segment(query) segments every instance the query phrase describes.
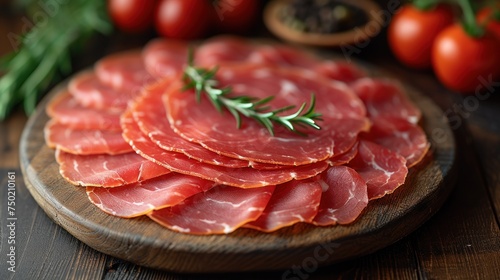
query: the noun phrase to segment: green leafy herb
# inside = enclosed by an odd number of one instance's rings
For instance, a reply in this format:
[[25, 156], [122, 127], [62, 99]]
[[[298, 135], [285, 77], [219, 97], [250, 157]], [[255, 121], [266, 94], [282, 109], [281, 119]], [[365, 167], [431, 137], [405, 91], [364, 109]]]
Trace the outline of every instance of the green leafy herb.
[[[32, 113], [41, 94], [45, 92], [48, 87], [71, 72], [71, 57], [76, 48], [80, 47], [83, 41], [95, 32], [108, 33], [112, 30], [112, 26], [106, 14], [105, 1], [99, 0], [73, 0], [54, 4], [50, 10], [44, 10], [41, 6], [37, 7], [38, 14], [44, 13], [46, 20], [34, 23], [30, 31], [22, 35], [10, 33], [8, 39], [16, 50], [0, 60], [0, 69], [6, 73], [0, 77], [0, 119], [5, 119], [14, 106], [22, 102], [26, 113]], [[38, 5], [43, 2], [37, 1]]]
[[292, 105], [270, 111], [269, 102], [273, 99], [273, 95], [263, 99], [259, 99], [248, 96], [228, 96], [232, 91], [231, 87], [218, 88], [218, 82], [214, 77], [219, 68], [215, 67], [210, 69], [196, 67], [193, 65], [192, 52], [190, 52], [187, 66], [184, 70], [184, 77], [185, 83], [184, 90], [194, 89], [196, 96], [196, 100], [200, 103], [202, 93], [205, 93], [216, 109], [221, 112], [224, 107], [236, 118], [237, 127], [241, 128], [241, 115], [254, 119], [264, 126], [268, 130], [271, 135], [274, 135], [274, 124], [282, 125], [291, 131], [301, 134], [304, 134], [296, 128], [299, 127], [311, 127], [319, 130], [320, 128], [316, 122], [317, 120], [321, 120], [321, 114], [314, 111], [315, 103], [315, 96], [312, 95], [309, 106], [306, 110], [307, 103], [303, 103], [296, 112], [288, 115], [282, 115], [283, 112], [296, 108]]

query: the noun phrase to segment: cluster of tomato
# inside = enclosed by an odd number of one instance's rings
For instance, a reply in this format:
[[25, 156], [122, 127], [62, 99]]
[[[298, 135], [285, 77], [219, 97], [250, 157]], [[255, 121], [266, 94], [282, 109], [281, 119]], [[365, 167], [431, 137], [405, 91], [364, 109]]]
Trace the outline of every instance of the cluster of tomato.
[[126, 32], [137, 33], [146, 31], [154, 27], [157, 33], [162, 36], [179, 39], [191, 39], [200, 38], [214, 32], [243, 33], [248, 31], [253, 27], [257, 20], [260, 13], [260, 0], [108, 0], [108, 8], [110, 16], [114, 24], [121, 30]]
[[472, 20], [476, 19], [477, 26], [481, 28], [481, 34], [474, 36], [468, 33], [465, 26], [457, 19], [455, 9], [447, 4], [440, 4], [428, 10], [421, 10], [410, 4], [406, 4], [393, 18], [388, 30], [388, 38], [390, 47], [397, 58], [406, 65], [419, 69], [432, 68], [440, 81], [450, 89], [463, 93], [473, 93], [481, 88], [481, 81], [490, 81], [496, 77], [500, 77], [500, 19], [496, 19], [491, 7], [482, 9], [477, 15], [472, 14]]

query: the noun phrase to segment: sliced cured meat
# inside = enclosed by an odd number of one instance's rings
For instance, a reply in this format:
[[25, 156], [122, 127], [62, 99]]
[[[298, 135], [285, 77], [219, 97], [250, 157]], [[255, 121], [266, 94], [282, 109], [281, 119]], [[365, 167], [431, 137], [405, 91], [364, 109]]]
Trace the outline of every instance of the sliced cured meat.
[[353, 87], [358, 95], [363, 101], [367, 109], [369, 116], [373, 123], [372, 127], [368, 133], [364, 133], [362, 137], [381, 145], [401, 155], [406, 159], [408, 167], [414, 166], [421, 160], [428, 150], [430, 145], [426, 137], [425, 133], [417, 124], [421, 117], [421, 113], [419, 109], [412, 104], [398, 85], [390, 81], [368, 78], [364, 78], [353, 83]]
[[422, 128], [405, 120], [397, 118], [384, 118], [380, 117], [375, 120], [369, 132], [360, 136], [363, 138], [383, 146], [403, 156], [406, 160], [407, 168], [412, 167], [422, 160], [430, 146], [425, 133]]
[[[216, 66], [240, 63], [262, 64], [275, 66], [294, 67], [312, 70], [310, 75], [315, 75], [320, 74], [331, 79], [350, 83], [360, 78], [366, 76], [364, 72], [351, 63], [329, 60], [325, 62], [313, 55], [301, 49], [279, 44], [273, 44], [257, 43], [238, 37], [223, 35], [205, 41], [196, 49], [194, 61], [196, 65], [210, 68]], [[168, 39], [156, 39], [148, 44], [145, 48], [144, 53], [144, 59], [147, 71], [155, 77], [159, 78], [173, 75], [178, 73], [181, 68], [187, 62], [187, 43], [180, 41], [176, 41]]]
[[145, 134], [162, 149], [183, 153], [189, 157], [205, 163], [233, 168], [252, 167], [259, 169], [274, 169], [282, 167], [276, 165], [261, 163], [255, 163], [244, 160], [233, 158], [218, 154], [204, 148], [198, 144], [185, 140], [172, 130], [166, 116], [166, 112], [162, 100], [162, 94], [168, 86], [172, 83], [172, 79], [165, 79], [144, 91], [141, 97], [136, 100], [132, 106], [132, 110], [134, 118], [143, 133]]
[[367, 109], [367, 113], [371, 119], [377, 119], [378, 117], [391, 118], [398, 118], [403, 119], [411, 123], [416, 124], [420, 120], [421, 114], [420, 110], [416, 107], [415, 107], [402, 90], [400, 86], [395, 83], [388, 80], [384, 80], [369, 78], [363, 78], [352, 84], [352, 86], [356, 93], [364, 103]]
[[230, 64], [236, 62], [243, 62], [248, 60], [250, 55], [254, 52], [255, 48], [254, 44], [252, 44], [247, 40], [238, 37], [226, 36], [219, 36], [206, 41], [197, 48], [195, 54], [195, 61], [196, 65], [210, 68], [216, 66], [223, 64]]
[[120, 122], [120, 114], [117, 112], [113, 112], [88, 108], [83, 107], [80, 103], [67, 92], [66, 91], [53, 98], [48, 105], [46, 110], [48, 115], [62, 124], [64, 124], [68, 127], [76, 129], [107, 130], [105, 131], [121, 131]]
[[182, 83], [179, 79], [166, 93], [164, 102], [171, 127], [181, 136], [190, 141], [198, 143], [210, 150], [231, 157], [252, 161], [286, 165], [302, 165], [324, 160], [336, 155], [344, 153], [354, 145], [359, 132], [367, 129], [369, 124], [365, 116], [365, 107], [356, 95], [342, 83], [334, 82], [318, 77], [304, 76], [306, 72], [261, 66], [247, 65], [243, 67], [233, 67], [221, 68], [218, 75], [221, 86], [232, 86], [234, 95], [245, 95], [263, 99], [271, 94], [275, 97], [268, 105], [273, 108], [280, 108], [290, 105], [300, 105], [311, 101], [311, 93], [315, 94], [317, 102], [316, 111], [322, 114], [323, 121], [319, 123], [321, 130], [308, 129], [306, 137], [289, 131], [282, 127], [276, 127], [275, 136], [271, 136], [268, 131], [255, 120], [244, 118], [241, 128], [237, 128], [234, 118], [226, 111], [222, 114], [216, 110], [208, 99], [203, 97], [201, 102], [197, 102], [193, 91], [181, 91]]
[[304, 180], [300, 181], [292, 181], [281, 185], [277, 185], [269, 202], [263, 212], [258, 219], [243, 226], [255, 229], [266, 232], [274, 231], [284, 227], [290, 226], [299, 222], [311, 222], [317, 213], [321, 198], [322, 188], [319, 182], [312, 180]]
[[318, 63], [317, 59], [313, 56], [302, 50], [288, 46], [277, 44], [273, 45], [261, 45], [255, 48], [255, 50], [248, 59], [252, 63], [266, 64], [284, 66], [299, 67], [308, 69], [308, 68], [312, 67]]
[[151, 179], [143, 182], [127, 185], [115, 188], [105, 188], [87, 187], [86, 191], [87, 195], [91, 202], [105, 212], [116, 216], [130, 218], [146, 214], [156, 209], [160, 209], [176, 205], [183, 201], [187, 198], [211, 188], [214, 184], [211, 182], [195, 177], [175, 173], [171, 173], [157, 178]]
[[126, 90], [135, 94], [140, 93], [144, 86], [153, 83], [156, 79], [151, 76], [145, 68], [141, 54], [139, 51], [128, 51], [106, 56], [106, 57], [98, 61], [95, 66], [95, 72], [100, 81], [104, 84], [119, 90]]
[[93, 72], [88, 71], [80, 74], [72, 78], [68, 86], [69, 91], [77, 102], [85, 107], [94, 108], [102, 110], [115, 111], [121, 112], [125, 110], [129, 101], [137, 96], [132, 91], [122, 90], [117, 90], [102, 83]]
[[367, 187], [361, 176], [354, 169], [344, 166], [333, 166], [322, 173], [319, 181], [323, 187], [321, 201], [318, 209], [318, 213], [312, 223], [316, 225], [324, 226], [337, 224], [347, 224], [353, 222], [361, 213], [366, 207], [368, 203]]
[[325, 62], [301, 49], [279, 44], [256, 44], [240, 38], [225, 36], [221, 36], [205, 42], [196, 50], [196, 63], [201, 66], [208, 67], [213, 67], [217, 65], [230, 64], [236, 62], [242, 62], [258, 64], [265, 64], [277, 66], [296, 67], [312, 70], [316, 74], [321, 74], [331, 79], [350, 83], [360, 78], [366, 76], [364, 72], [353, 64], [337, 61], [330, 60]]
[[102, 154], [116, 154], [127, 153], [133, 151], [131, 147], [124, 140], [121, 134], [121, 132], [101, 130], [84, 130], [71, 128], [54, 120], [50, 120], [46, 125], [44, 129], [45, 141], [49, 147], [59, 149], [66, 152], [79, 155]]
[[347, 83], [351, 83], [361, 78], [366, 76], [366, 74], [352, 63], [343, 62], [339, 61], [327, 61], [325, 62], [321, 62], [314, 66], [313, 69], [314, 72], [334, 80], [342, 81]]
[[181, 153], [167, 151], [159, 147], [140, 131], [132, 116], [130, 111], [126, 111], [122, 116], [123, 136], [134, 149], [137, 152], [144, 157], [175, 172], [195, 176], [221, 184], [229, 185], [244, 188], [253, 188], [284, 183], [294, 179], [298, 180], [313, 177], [322, 172], [329, 165], [325, 162], [320, 162], [303, 166], [285, 168], [268, 170], [259, 170], [251, 168], [230, 168], [208, 164], [192, 159]]
[[160, 176], [171, 172], [169, 170], [156, 164], [132, 152], [116, 155], [99, 154], [95, 155], [76, 155], [64, 152], [60, 150], [56, 150], [56, 159], [60, 166], [59, 170], [62, 176], [74, 185], [104, 187], [108, 188], [131, 184]]
[[256, 48], [247, 61], [254, 63], [258, 63], [301, 68], [305, 69], [309, 69], [315, 74], [320, 74], [330, 79], [349, 83], [365, 76], [364, 72], [358, 68], [353, 64], [337, 61], [329, 60], [324, 62], [303, 50], [298, 49], [293, 47], [276, 44], [277, 45], [263, 45]]
[[157, 39], [148, 43], [145, 47], [142, 53], [145, 67], [146, 69], [153, 77], [158, 78], [168, 77], [173, 75], [177, 75], [182, 68], [188, 61], [188, 43], [183, 41], [179, 41], [171, 39]]
[[274, 186], [269, 186], [260, 188], [244, 189], [220, 185], [205, 192], [197, 194], [185, 200], [184, 202], [169, 208], [154, 211], [147, 215], [156, 222], [172, 230], [185, 233], [204, 235], [209, 234], [226, 234], [232, 232], [241, 226], [249, 222], [257, 219], [262, 213], [269, 201], [275, 188]]
[[174, 132], [171, 128], [166, 116], [166, 112], [162, 100], [162, 92], [171, 84], [171, 79], [167, 79], [154, 86], [144, 91], [142, 96], [135, 101], [132, 107], [133, 116], [141, 130], [145, 134], [162, 149], [183, 153], [189, 157], [209, 164], [218, 165], [234, 168], [245, 167], [249, 167], [249, 162], [220, 155], [210, 151], [195, 143], [187, 141]]
[[355, 157], [358, 152], [358, 142], [356, 142], [348, 151], [342, 154], [333, 157], [327, 160], [328, 163], [332, 166], [344, 165], [345, 164], [349, 162]]
[[368, 141], [363, 140], [359, 142], [358, 152], [355, 158], [349, 162], [348, 166], [354, 169], [364, 180], [367, 186], [369, 199], [375, 199], [391, 193], [405, 182], [405, 179], [408, 172], [405, 158], [394, 152], [389, 149]]
[[[47, 124], [44, 131], [48, 145], [55, 148], [61, 174], [71, 183], [86, 186], [89, 199], [105, 212], [122, 217], [134, 217], [146, 214], [155, 221], [175, 231], [197, 234], [216, 234], [229, 233], [242, 226], [268, 232], [300, 222], [306, 222], [321, 226], [352, 223], [360, 214], [370, 200], [388, 194], [404, 183], [409, 167], [420, 161], [430, 147], [425, 134], [417, 125], [421, 113], [411, 103], [399, 86], [389, 81], [364, 78], [365, 73], [351, 64], [334, 61], [323, 61], [299, 49], [281, 45], [250, 44], [247, 40], [231, 37], [219, 37], [204, 43], [195, 54], [195, 64], [206, 67], [221, 66], [217, 74], [218, 87], [232, 86], [232, 94], [263, 98], [272, 95], [271, 109], [310, 102], [313, 92], [316, 98], [316, 111], [322, 113], [321, 131], [305, 128], [306, 137], [299, 135], [277, 126], [273, 137], [254, 120], [244, 118], [241, 129], [236, 128], [236, 122], [229, 112], [219, 113], [205, 97], [198, 103], [193, 92], [182, 91], [183, 84], [180, 73], [187, 60], [187, 42], [168, 40], [158, 40], [151, 43], [141, 52], [130, 52], [109, 56], [98, 62], [95, 73], [87, 72], [76, 77], [70, 83], [68, 91], [53, 100], [46, 111], [54, 119]], [[144, 91], [141, 98], [131, 101], [157, 78], [164, 78], [162, 82]]]

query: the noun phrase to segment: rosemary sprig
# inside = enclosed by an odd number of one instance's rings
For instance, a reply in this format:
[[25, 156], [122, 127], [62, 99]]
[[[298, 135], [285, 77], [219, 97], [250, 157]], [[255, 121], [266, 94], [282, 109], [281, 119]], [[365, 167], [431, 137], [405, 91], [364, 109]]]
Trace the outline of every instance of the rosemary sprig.
[[285, 127], [289, 130], [300, 134], [304, 134], [296, 128], [299, 127], [311, 127], [319, 130], [320, 126], [315, 122], [321, 119], [321, 114], [314, 111], [315, 107], [315, 95], [313, 94], [307, 110], [305, 101], [294, 114], [282, 115], [281, 113], [296, 108], [292, 105], [273, 110], [268, 105], [273, 98], [273, 96], [261, 99], [248, 96], [232, 96], [228, 95], [232, 92], [232, 87], [218, 88], [218, 82], [214, 77], [218, 70], [218, 66], [211, 69], [196, 67], [193, 64], [192, 51], [189, 52], [188, 64], [185, 68], [183, 77], [185, 82], [184, 90], [194, 89], [196, 96], [196, 100], [200, 103], [202, 93], [205, 93], [216, 109], [221, 113], [224, 107], [233, 115], [236, 120], [237, 127], [240, 128], [242, 122], [241, 115], [251, 118], [257, 121], [267, 129], [270, 134], [274, 136], [274, 123]]
[[[0, 120], [5, 119], [14, 106], [22, 102], [27, 113], [31, 113], [34, 109], [39, 98], [50, 86], [71, 72], [71, 58], [76, 48], [80, 47], [83, 41], [96, 32], [108, 33], [112, 30], [112, 26], [106, 14], [105, 1], [99, 0], [73, 0], [58, 4], [50, 14], [46, 14], [46, 20], [38, 24], [35, 22], [33, 28], [26, 34], [9, 34], [9, 39], [15, 50], [0, 60], [0, 67], [5, 73], [0, 79]], [[26, 4], [33, 5], [38, 12], [44, 12], [39, 1], [26, 0]]]

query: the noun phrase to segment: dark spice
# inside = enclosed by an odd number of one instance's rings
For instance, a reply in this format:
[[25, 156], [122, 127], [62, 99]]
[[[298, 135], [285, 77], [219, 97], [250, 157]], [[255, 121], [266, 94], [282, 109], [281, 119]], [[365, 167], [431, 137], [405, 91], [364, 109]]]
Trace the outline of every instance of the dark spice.
[[301, 0], [292, 0], [290, 4], [283, 8], [281, 12], [281, 20], [289, 27], [301, 32], [326, 34], [346, 31], [356, 27], [364, 25], [368, 19], [366, 13], [361, 9], [345, 1], [333, 0], [315, 0], [311, 1]]

